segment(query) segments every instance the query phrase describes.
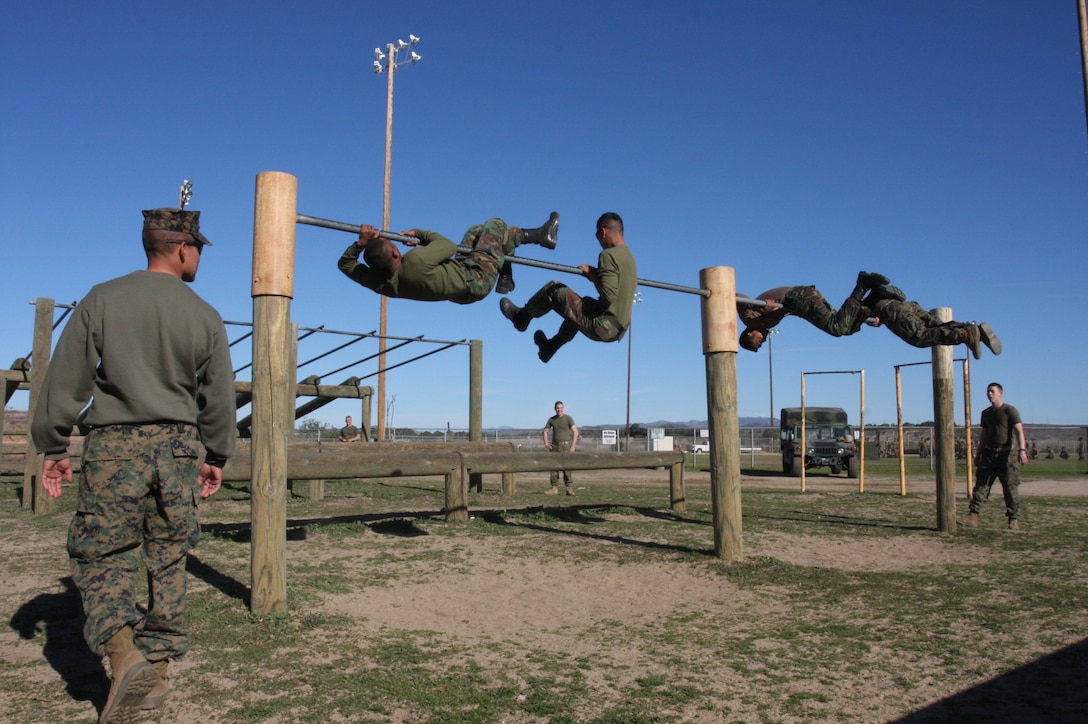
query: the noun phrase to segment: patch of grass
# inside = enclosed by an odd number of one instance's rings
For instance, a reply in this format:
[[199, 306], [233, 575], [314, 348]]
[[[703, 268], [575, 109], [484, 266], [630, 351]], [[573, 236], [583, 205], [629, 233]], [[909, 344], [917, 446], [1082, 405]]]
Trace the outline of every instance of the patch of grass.
[[[689, 485], [686, 513], [668, 511], [668, 485], [618, 484], [585, 486], [574, 499], [544, 499], [545, 482], [522, 485], [516, 495], [472, 497], [474, 521], [447, 524], [435, 511], [443, 501], [440, 482], [395, 481], [326, 483], [326, 502], [291, 499], [286, 613], [256, 616], [247, 609], [249, 578], [248, 500], [242, 487], [204, 503], [205, 536], [191, 558], [187, 620], [193, 647], [182, 696], [187, 708], [223, 722], [350, 721], [492, 722], [506, 720], [562, 722], [780, 721], [785, 719], [843, 721], [893, 719], [916, 710], [935, 694], [934, 681], [962, 690], [1084, 638], [1083, 590], [1088, 582], [1088, 497], [1025, 498], [1025, 534], [1009, 535], [1000, 528], [999, 499], [986, 509], [982, 527], [949, 536], [935, 532], [933, 493], [827, 493], [745, 488], [743, 522], [745, 541], [801, 540], [815, 549], [864, 544], [882, 551], [916, 539], [950, 548], [963, 557], [896, 570], [800, 565], [775, 557], [773, 545], [735, 565], [713, 559], [710, 492], [707, 485]], [[682, 603], [663, 613], [625, 618], [604, 614], [591, 624], [551, 628], [549, 646], [530, 643], [533, 623], [501, 640], [476, 637], [472, 646], [456, 632], [428, 631], [429, 620], [407, 628], [380, 628], [365, 622], [366, 614], [339, 613], [327, 602], [349, 595], [365, 602], [368, 592], [453, 574], [472, 586], [483, 545], [491, 555], [490, 576], [502, 576], [531, 560], [554, 559], [577, 573], [584, 564], [619, 566], [636, 581], [644, 564], [673, 566], [685, 576], [705, 576], [721, 587], [720, 600]], [[35, 585], [0, 595], [6, 621], [38, 596], [56, 595], [57, 581], [67, 575], [64, 539], [75, 496], [68, 490], [53, 515], [36, 516], [20, 508], [9, 490], [0, 490], [0, 526], [21, 546], [3, 562], [5, 576], [34, 577]], [[0, 719], [45, 722], [92, 717], [90, 703], [66, 693], [62, 684], [35, 698], [26, 697], [27, 680], [57, 680], [58, 665], [44, 656], [17, 664], [1, 656], [0, 660]], [[447, 603], [466, 629], [487, 630], [489, 611], [465, 611], [456, 598]], [[39, 620], [33, 646], [63, 648], [59, 626]], [[860, 681], [880, 690], [879, 701], [863, 695]]]

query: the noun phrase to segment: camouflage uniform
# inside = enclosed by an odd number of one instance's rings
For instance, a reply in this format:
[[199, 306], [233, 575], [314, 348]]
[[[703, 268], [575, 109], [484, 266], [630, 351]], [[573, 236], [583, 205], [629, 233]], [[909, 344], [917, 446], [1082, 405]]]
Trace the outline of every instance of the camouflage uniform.
[[961, 322], [943, 322], [913, 301], [900, 301], [893, 299], [884, 299], [875, 303], [872, 308], [873, 315], [879, 317], [881, 323], [897, 336], [913, 346], [923, 348], [942, 345], [970, 344], [972, 339], [971, 330], [975, 325]]
[[839, 310], [835, 310], [820, 292], [813, 286], [794, 286], [786, 293], [781, 302], [784, 309], [790, 313], [803, 319], [830, 335], [837, 337], [851, 335], [859, 331], [862, 324], [869, 315], [869, 310], [852, 296], [846, 299]]
[[994, 480], [1000, 480], [1006, 505], [1006, 515], [1010, 522], [1019, 519], [1020, 504], [1018, 490], [1020, 482], [1018, 456], [1010, 457], [1015, 441], [1014, 429], [1022, 421], [1017, 408], [1003, 403], [999, 408], [992, 406], [982, 411], [980, 422], [983, 432], [976, 464], [977, 480], [969, 507], [970, 513], [979, 514], [983, 505], [989, 498]]
[[355, 282], [387, 297], [410, 299], [418, 301], [450, 301], [460, 304], [474, 303], [486, 297], [494, 287], [506, 257], [527, 239], [525, 231], [518, 227], [508, 226], [502, 219], [492, 218], [483, 224], [469, 227], [461, 242], [472, 249], [465, 254], [450, 240], [434, 231], [418, 230], [419, 246], [404, 254], [399, 268], [390, 277], [357, 261], [364, 251], [354, 242], [343, 252], [337, 267]]
[[461, 242], [462, 246], [472, 246], [472, 252], [458, 259], [465, 268], [469, 294], [474, 302], [487, 296], [493, 289], [506, 255], [513, 255], [516, 248], [524, 243], [525, 235], [521, 228], [515, 227], [508, 227], [502, 219], [492, 218], [482, 225], [472, 225], [465, 233]]
[[[558, 453], [570, 452], [570, 446], [572, 439], [572, 432], [575, 425], [573, 418], [566, 414], [562, 415], [552, 415], [547, 422], [544, 429], [546, 436], [548, 429], [552, 431], [552, 443], [551, 452]], [[550, 474], [550, 487], [557, 487], [561, 472], [566, 486], [568, 489], [574, 484], [572, 472], [565, 470], [552, 470]]]
[[562, 344], [569, 342], [580, 332], [592, 340], [604, 342], [619, 341], [624, 335], [626, 329], [617, 318], [607, 313], [599, 299], [592, 297], [582, 297], [572, 289], [557, 281], [551, 281], [545, 285], [527, 301], [524, 310], [532, 318], [542, 317], [550, 311], [555, 309], [564, 319], [554, 339]]
[[[198, 543], [200, 529], [196, 513], [200, 494], [197, 479], [203, 452], [196, 426], [179, 423], [142, 425], [113, 425], [92, 429], [84, 441], [81, 478], [76, 513], [69, 528], [68, 540], [71, 574], [84, 599], [86, 617], [84, 636], [93, 651], [102, 652], [104, 644], [125, 624], [134, 626], [137, 646], [150, 662], [173, 658], [188, 652], [188, 641], [183, 629], [183, 605], [186, 589], [186, 553]], [[147, 613], [141, 616], [136, 603], [137, 580], [141, 562], [146, 566], [149, 594]]]

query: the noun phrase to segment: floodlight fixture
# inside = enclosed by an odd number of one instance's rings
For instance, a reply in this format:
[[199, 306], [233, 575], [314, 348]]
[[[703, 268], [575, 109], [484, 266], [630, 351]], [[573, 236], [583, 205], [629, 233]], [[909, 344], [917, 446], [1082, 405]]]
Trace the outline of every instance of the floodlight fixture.
[[379, 74], [383, 73], [384, 69], [380, 61], [376, 60], [373, 63], [373, 69], [375, 74]]
[[420, 43], [421, 39], [418, 37], [411, 34], [409, 36], [409, 41], [410, 45], [417, 45]]
[[374, 48], [374, 57], [376, 61], [381, 61], [385, 59], [385, 55], [380, 48]]
[[401, 51], [407, 48], [408, 44], [403, 39], [399, 39], [396, 46], [396, 50]]
[[422, 58], [420, 55], [414, 52], [411, 52], [410, 57], [410, 62], [414, 64], [415, 63], [419, 62]]

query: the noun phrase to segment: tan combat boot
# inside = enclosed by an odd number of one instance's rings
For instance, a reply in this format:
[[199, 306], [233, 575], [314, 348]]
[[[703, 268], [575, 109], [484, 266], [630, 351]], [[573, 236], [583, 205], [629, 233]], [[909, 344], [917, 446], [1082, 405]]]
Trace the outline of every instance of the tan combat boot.
[[1010, 519], [1008, 522], [1007, 529], [1010, 531], [1020, 531], [1020, 527], [1017, 519]]
[[544, 493], [547, 495], [558, 495], [558, 490], [557, 486], [552, 486]]
[[158, 678], [156, 670], [134, 646], [132, 627], [125, 626], [105, 644], [105, 650], [110, 660], [112, 679], [109, 695], [100, 715], [99, 724], [126, 724], [135, 720], [141, 703], [154, 686]]
[[169, 681], [168, 669], [169, 663], [168, 659], [162, 661], [154, 662], [153, 665], [157, 673], [158, 677], [152, 689], [143, 700], [140, 705], [140, 710], [150, 710], [162, 707], [166, 699], [172, 691]]
[[574, 490], [571, 486], [567, 486], [566, 489], [566, 495], [569, 496], [574, 496], [575, 494]]
[[965, 516], [957, 518], [957, 524], [970, 527], [979, 527], [979, 513], [970, 512]]

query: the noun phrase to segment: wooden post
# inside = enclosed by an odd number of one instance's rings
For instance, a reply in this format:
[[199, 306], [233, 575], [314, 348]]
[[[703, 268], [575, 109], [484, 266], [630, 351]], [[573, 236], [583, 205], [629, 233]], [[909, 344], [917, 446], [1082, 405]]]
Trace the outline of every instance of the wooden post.
[[970, 364], [969, 358], [965, 358], [963, 365], [963, 382], [965, 433], [966, 491], [968, 502], [972, 498], [974, 486], [973, 477], [973, 450], [972, 411], [970, 397], [971, 393]]
[[700, 270], [700, 286], [710, 292], [701, 302], [703, 352], [705, 357], [710, 445], [711, 488], [716, 556], [731, 562], [742, 561], [740, 464], [739, 457], [739, 417], [737, 399], [736, 355], [738, 347], [736, 299], [734, 270], [730, 267], [716, 267]]
[[[955, 438], [954, 415], [953, 346], [940, 345], [932, 348], [934, 424], [934, 445], [936, 468], [937, 528], [943, 532], [952, 532], [956, 530], [955, 511]], [[941, 322], [952, 321], [952, 310], [946, 306], [931, 311]]]
[[54, 508], [53, 498], [46, 494], [42, 485], [43, 456], [39, 454], [30, 433], [32, 427], [36, 405], [43, 385], [51, 354], [55, 303], [52, 298], [36, 298], [35, 303], [35, 319], [27, 423], [26, 448], [24, 467], [24, 479], [22, 503], [23, 507], [33, 507], [34, 513], [51, 513]]
[[468, 520], [468, 509], [467, 478], [463, 465], [452, 468], [445, 474], [445, 519], [449, 522]]
[[895, 378], [897, 409], [897, 455], [900, 484], [900, 494], [905, 497], [907, 493], [907, 488], [905, 462], [905, 443], [903, 421], [902, 387], [901, 378], [901, 368], [897, 365], [895, 368]]
[[673, 512], [680, 513], [686, 512], [686, 495], [683, 478], [683, 473], [684, 463], [681, 461], [670, 466], [670, 497], [671, 509]]
[[286, 514], [287, 444], [294, 424], [293, 405], [294, 380], [291, 373], [294, 340], [291, 335], [290, 302], [293, 295], [295, 234], [297, 213], [297, 178], [277, 171], [257, 175], [255, 202], [252, 293], [253, 301], [253, 374], [251, 483], [252, 487], [251, 508], [251, 610], [257, 613], [281, 612], [286, 608]]
[[[469, 387], [470, 394], [469, 405], [469, 442], [481, 442], [483, 438], [482, 428], [483, 380], [483, 352], [481, 340], [470, 340], [470, 351], [469, 370], [470, 374]], [[474, 473], [469, 476], [468, 487], [470, 491], [474, 489], [478, 492], [483, 492], [483, 475]]]

